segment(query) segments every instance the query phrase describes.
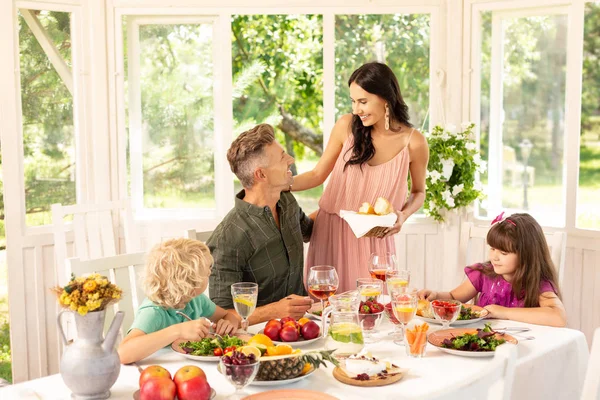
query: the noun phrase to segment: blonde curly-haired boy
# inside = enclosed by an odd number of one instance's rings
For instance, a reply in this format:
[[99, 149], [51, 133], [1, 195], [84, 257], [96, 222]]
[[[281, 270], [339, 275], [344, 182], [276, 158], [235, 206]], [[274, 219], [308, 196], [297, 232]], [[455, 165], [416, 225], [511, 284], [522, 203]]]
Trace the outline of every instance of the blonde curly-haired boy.
[[[123, 364], [135, 362], [148, 356], [178, 339], [189, 340], [200, 340], [208, 335], [212, 320], [215, 324], [215, 332], [221, 335], [233, 333], [238, 327], [240, 321], [237, 315], [217, 306], [203, 293], [207, 287], [213, 259], [207, 246], [198, 240], [180, 238], [166, 241], [154, 247], [149, 254], [145, 267], [144, 290], [147, 297], [139, 307], [132, 325], [118, 349], [120, 359]], [[193, 321], [188, 321], [176, 311], [181, 311], [190, 317]]]

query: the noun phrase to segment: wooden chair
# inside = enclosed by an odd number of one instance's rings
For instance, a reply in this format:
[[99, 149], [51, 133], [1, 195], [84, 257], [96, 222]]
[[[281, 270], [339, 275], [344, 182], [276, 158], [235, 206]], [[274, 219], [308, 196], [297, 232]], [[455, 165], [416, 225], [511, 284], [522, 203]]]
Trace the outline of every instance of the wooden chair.
[[600, 328], [596, 328], [593, 339], [587, 371], [585, 377], [581, 399], [584, 400], [600, 400]]
[[424, 397], [419, 398], [430, 400], [478, 400], [482, 399], [495, 400], [510, 400], [516, 365], [517, 351], [516, 345], [506, 344], [498, 347], [495, 352], [493, 359], [479, 370], [474, 372], [467, 379], [462, 379], [455, 384], [437, 393]]
[[141, 275], [147, 252], [138, 252], [98, 258], [91, 260], [83, 260], [77, 257], [67, 259], [67, 263], [70, 270], [78, 276], [85, 274], [96, 273], [107, 276], [110, 281], [118, 286], [124, 291], [121, 300], [108, 310], [106, 314], [105, 329], [107, 329], [114, 315], [118, 311], [124, 311], [124, 317], [121, 329], [122, 336], [123, 338], [134, 320], [135, 313], [145, 296], [144, 292], [141, 286]]
[[[470, 222], [463, 222], [461, 228], [459, 242], [459, 262], [458, 264], [460, 271], [456, 271], [462, 276], [464, 267], [488, 259], [488, 253], [489, 247], [486, 242], [487, 233], [490, 227], [488, 226], [477, 226]], [[549, 247], [552, 260], [557, 270], [559, 287], [562, 287], [566, 252], [566, 233], [558, 231], [556, 232], [545, 232], [546, 241]]]
[[[139, 251], [139, 238], [135, 227], [131, 205], [129, 200], [120, 200], [98, 204], [81, 204], [69, 206], [63, 206], [59, 204], [52, 204], [52, 213], [56, 269], [59, 284], [69, 279], [71, 272], [66, 267], [66, 260], [69, 256], [67, 250], [68, 239], [67, 238], [68, 228], [65, 222], [65, 216], [72, 215], [73, 246], [72, 257], [77, 257], [82, 260], [97, 259], [102, 257], [113, 256], [120, 253]], [[125, 247], [120, 250], [119, 239], [119, 230], [121, 225], [124, 229]]]

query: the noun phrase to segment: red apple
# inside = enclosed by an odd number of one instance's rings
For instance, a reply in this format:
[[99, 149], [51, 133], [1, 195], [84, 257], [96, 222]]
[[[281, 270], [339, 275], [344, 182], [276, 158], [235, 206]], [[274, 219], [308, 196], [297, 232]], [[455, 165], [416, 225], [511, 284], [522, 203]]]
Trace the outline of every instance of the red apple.
[[318, 324], [313, 321], [309, 321], [304, 324], [301, 329], [301, 333], [303, 337], [307, 340], [314, 339], [318, 337], [320, 332], [320, 328]]
[[144, 382], [149, 379], [154, 378], [158, 378], [162, 377], [166, 378], [171, 379], [171, 375], [169, 371], [162, 367], [158, 365], [153, 365], [144, 369], [141, 373], [139, 380], [139, 385], [141, 389]]
[[292, 326], [286, 326], [281, 329], [280, 336], [281, 340], [285, 342], [294, 342], [298, 340], [299, 336], [298, 329]]
[[206, 375], [204, 371], [200, 367], [191, 365], [187, 365], [180, 368], [174, 375], [173, 379], [177, 386], [178, 387], [185, 381], [189, 380], [195, 377], [199, 376], [206, 380]]
[[280, 321], [282, 325], [289, 321], [293, 321], [295, 324], [296, 320], [293, 317], [289, 316], [282, 318]]
[[176, 393], [176, 385], [170, 378], [162, 377], [152, 378], [146, 380], [143, 384], [140, 389], [140, 400], [174, 400]]
[[198, 376], [187, 380], [183, 382], [177, 386], [177, 395], [179, 400], [206, 400], [210, 399], [211, 393], [211, 388], [206, 379], [200, 376]]
[[265, 326], [264, 330], [264, 334], [270, 338], [272, 340], [278, 341], [280, 337], [280, 335], [281, 327], [275, 324], [273, 324]]

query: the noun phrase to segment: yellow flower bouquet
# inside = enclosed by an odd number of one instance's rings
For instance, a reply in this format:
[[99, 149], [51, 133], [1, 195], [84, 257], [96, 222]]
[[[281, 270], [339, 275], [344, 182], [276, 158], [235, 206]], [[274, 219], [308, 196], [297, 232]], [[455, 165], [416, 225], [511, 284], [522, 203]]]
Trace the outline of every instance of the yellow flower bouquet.
[[90, 312], [103, 310], [109, 305], [119, 301], [123, 291], [117, 286], [111, 283], [106, 277], [99, 274], [92, 274], [81, 277], [75, 277], [72, 273], [70, 282], [64, 287], [55, 287], [51, 289], [57, 296], [60, 305], [65, 308], [69, 308], [83, 316]]

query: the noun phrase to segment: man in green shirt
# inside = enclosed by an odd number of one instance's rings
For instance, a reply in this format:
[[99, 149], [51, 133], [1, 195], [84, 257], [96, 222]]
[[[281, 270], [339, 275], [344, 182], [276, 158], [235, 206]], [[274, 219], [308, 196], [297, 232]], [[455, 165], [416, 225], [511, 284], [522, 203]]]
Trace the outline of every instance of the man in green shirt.
[[255, 282], [259, 285], [257, 307], [249, 319], [250, 324], [287, 316], [299, 318], [311, 307], [312, 301], [306, 294], [303, 279], [303, 241], [308, 243], [312, 230], [313, 220], [304, 213], [290, 191], [293, 179], [290, 167], [295, 161], [274, 138], [273, 128], [267, 124], [261, 124], [241, 134], [232, 144], [226, 155], [232, 169], [244, 188], [236, 197], [235, 206], [217, 227], [207, 242], [214, 260], [209, 286], [210, 298], [218, 305], [226, 309], [232, 309], [231, 284], [238, 282]]

